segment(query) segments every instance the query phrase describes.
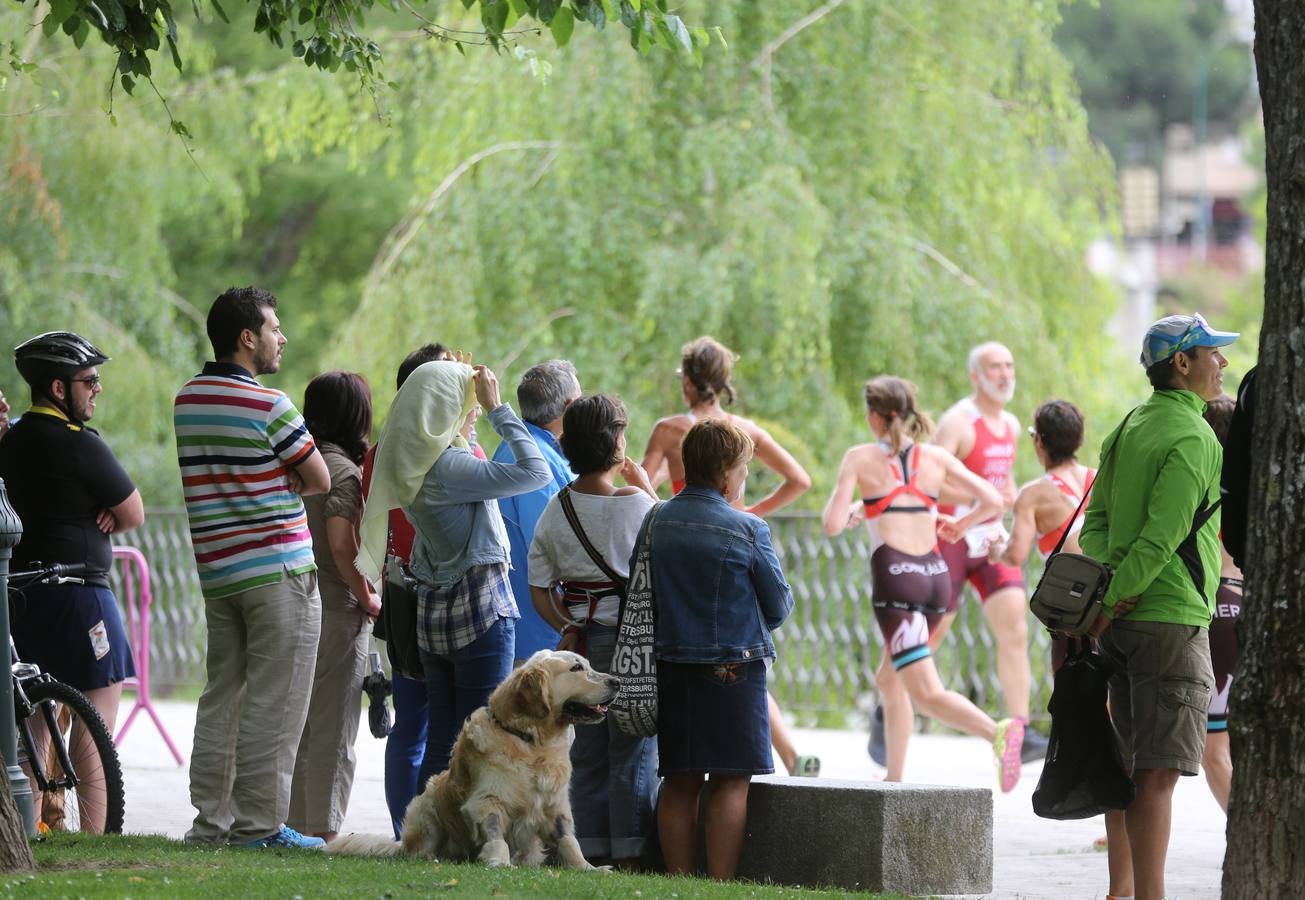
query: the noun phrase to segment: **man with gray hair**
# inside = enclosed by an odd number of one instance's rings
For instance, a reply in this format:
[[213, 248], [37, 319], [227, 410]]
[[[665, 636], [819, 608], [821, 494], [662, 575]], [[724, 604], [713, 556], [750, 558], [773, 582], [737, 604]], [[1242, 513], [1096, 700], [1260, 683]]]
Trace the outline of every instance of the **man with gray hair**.
[[[537, 614], [531, 601], [527, 560], [537, 521], [551, 498], [575, 478], [559, 445], [564, 411], [582, 394], [574, 365], [566, 360], [555, 359], [533, 366], [524, 373], [517, 389], [517, 396], [522, 419], [553, 473], [553, 481], [534, 491], [502, 499], [498, 503], [510, 542], [511, 558], [510, 583], [521, 617], [517, 622], [515, 659], [519, 662], [529, 658], [536, 650], [556, 648], [561, 636]], [[498, 462], [514, 462], [514, 457], [507, 442], [502, 442], [492, 458]]]

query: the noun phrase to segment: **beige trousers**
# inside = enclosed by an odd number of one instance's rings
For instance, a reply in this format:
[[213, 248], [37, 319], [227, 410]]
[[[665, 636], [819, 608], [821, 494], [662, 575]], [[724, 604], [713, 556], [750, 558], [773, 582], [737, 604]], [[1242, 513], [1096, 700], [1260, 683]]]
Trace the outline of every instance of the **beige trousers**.
[[365, 673], [372, 619], [350, 602], [338, 603], [337, 598], [324, 596], [321, 630], [308, 717], [298, 749], [293, 776], [288, 824], [306, 835], [339, 831], [347, 809], [356, 765], [355, 746], [361, 712], [361, 686]]
[[205, 603], [208, 632], [207, 683], [199, 700], [190, 773], [190, 800], [198, 812], [186, 837], [187, 841], [241, 843], [275, 835], [287, 818], [295, 757], [307, 713], [320, 626], [321, 608], [316, 573], [285, 577], [281, 582]]

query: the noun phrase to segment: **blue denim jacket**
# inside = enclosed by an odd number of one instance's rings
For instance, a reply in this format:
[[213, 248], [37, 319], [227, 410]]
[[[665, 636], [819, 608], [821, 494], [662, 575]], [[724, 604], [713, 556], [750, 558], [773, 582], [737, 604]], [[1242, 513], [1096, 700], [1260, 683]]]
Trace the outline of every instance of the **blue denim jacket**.
[[496, 499], [539, 489], [551, 480], [551, 471], [525, 426], [505, 402], [486, 416], [496, 432], [513, 447], [516, 462], [508, 463], [480, 460], [467, 450], [451, 446], [436, 459], [411, 506], [404, 510], [416, 531], [411, 562], [412, 574], [430, 586], [446, 587], [458, 581], [471, 566], [509, 562], [509, 544]]
[[792, 611], [795, 600], [773, 549], [769, 527], [761, 518], [732, 508], [717, 490], [691, 484], [659, 508], [652, 527], [652, 568], [654, 601], [656, 605], [656, 658], [683, 663], [723, 663], [775, 657], [775, 649], [769, 632], [779, 627]]

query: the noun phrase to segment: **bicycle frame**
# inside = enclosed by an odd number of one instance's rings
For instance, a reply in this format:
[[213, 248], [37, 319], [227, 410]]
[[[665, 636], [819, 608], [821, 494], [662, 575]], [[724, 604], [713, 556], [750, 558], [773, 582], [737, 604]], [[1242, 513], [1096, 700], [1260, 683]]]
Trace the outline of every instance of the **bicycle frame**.
[[[36, 710], [36, 705], [29, 700], [23, 686], [28, 683], [53, 681], [50, 676], [39, 672], [34, 665], [19, 662], [14, 665], [13, 685], [15, 710], [21, 741], [37, 788], [42, 792], [61, 789], [75, 789], [81, 782], [77, 775], [65, 742], [59, 737], [60, 731], [54, 702], [49, 700], [40, 703], [40, 709], [50, 740], [50, 745], [55, 748], [64, 777], [51, 781], [46, 770], [46, 760], [37, 750], [31, 726], [31, 717]], [[20, 668], [31, 674], [24, 677], [19, 672]]]
[[[60, 737], [60, 731], [54, 702], [47, 700], [39, 705], [51, 744], [56, 750], [64, 777], [54, 781], [49, 780], [46, 770], [47, 759], [37, 752], [31, 726], [31, 718], [37, 707], [28, 697], [24, 685], [55, 681], [50, 675], [42, 672], [35, 664], [21, 662], [11, 634], [9, 635], [11, 667], [15, 715], [21, 741], [37, 788], [42, 791], [75, 789], [81, 782], [76, 773], [66, 744]], [[51, 566], [29, 572], [12, 573], [11, 579], [25, 580], [23, 586], [39, 581], [55, 580], [59, 582], [82, 580], [63, 574], [81, 568], [69, 566]], [[22, 589], [13, 587], [11, 580], [10, 594]]]

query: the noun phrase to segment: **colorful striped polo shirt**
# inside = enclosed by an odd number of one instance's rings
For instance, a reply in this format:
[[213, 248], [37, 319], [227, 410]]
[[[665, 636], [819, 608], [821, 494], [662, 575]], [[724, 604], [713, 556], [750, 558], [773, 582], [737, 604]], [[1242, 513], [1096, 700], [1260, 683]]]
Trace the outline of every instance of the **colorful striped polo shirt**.
[[302, 500], [290, 488], [287, 473], [316, 449], [299, 411], [283, 392], [264, 387], [239, 365], [211, 362], [181, 388], [174, 401], [174, 423], [184, 497], [201, 588], [206, 599], [216, 599], [281, 581], [284, 576], [315, 571], [312, 541]]

